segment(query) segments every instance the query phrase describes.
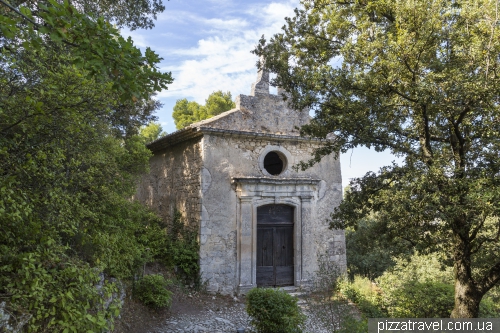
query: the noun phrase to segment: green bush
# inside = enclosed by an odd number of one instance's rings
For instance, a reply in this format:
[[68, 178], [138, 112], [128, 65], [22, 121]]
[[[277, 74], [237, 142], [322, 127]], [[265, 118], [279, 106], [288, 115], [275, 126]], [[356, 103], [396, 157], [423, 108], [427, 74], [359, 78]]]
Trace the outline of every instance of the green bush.
[[424, 318], [449, 317], [454, 305], [454, 292], [451, 268], [442, 266], [440, 258], [436, 254], [424, 255], [415, 254], [408, 260], [396, 260], [396, 264], [391, 270], [387, 271], [377, 280], [382, 292], [382, 301], [383, 305], [387, 310], [390, 317], [403, 317]]
[[390, 295], [392, 299], [387, 305], [388, 311], [392, 317], [403, 318], [444, 318], [449, 317], [454, 306], [454, 289], [453, 285], [437, 281], [432, 281], [420, 282], [413, 280], [405, 282], [400, 289], [394, 290]]
[[358, 320], [352, 316], [345, 318], [342, 324], [342, 326], [338, 331], [338, 333], [364, 333], [368, 332], [368, 323], [367, 319], [364, 319]]
[[163, 275], [157, 274], [153, 274], [151, 275], [146, 275], [135, 284], [134, 289], [134, 296], [138, 299], [144, 304], [150, 307], [155, 309], [166, 308], [170, 307], [172, 300], [172, 294], [167, 288], [170, 283], [170, 281], [164, 279]]
[[172, 222], [169, 226], [168, 232], [165, 230], [166, 236], [165, 245], [160, 242], [162, 246], [160, 251], [154, 253], [154, 259], [160, 261], [167, 267], [171, 269], [175, 269], [177, 276], [186, 283], [201, 286], [201, 280], [199, 270], [199, 243], [197, 239], [198, 235], [196, 229], [185, 224], [183, 220], [180, 212], [175, 210]]
[[247, 300], [246, 311], [252, 318], [251, 323], [259, 333], [301, 333], [305, 321], [305, 317], [301, 312], [297, 304], [297, 299], [282, 290], [254, 288], [247, 295]]
[[368, 279], [364, 277], [355, 276], [353, 282], [343, 282], [340, 286], [340, 292], [350, 301], [356, 304], [357, 309], [361, 312], [363, 317], [368, 318], [380, 318], [387, 317], [387, 313], [381, 303], [381, 299], [380, 290]]

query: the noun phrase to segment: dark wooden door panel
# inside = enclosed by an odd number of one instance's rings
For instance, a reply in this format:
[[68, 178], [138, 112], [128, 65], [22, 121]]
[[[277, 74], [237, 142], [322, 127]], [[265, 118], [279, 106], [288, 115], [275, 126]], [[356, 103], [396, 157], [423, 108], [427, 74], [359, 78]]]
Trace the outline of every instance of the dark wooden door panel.
[[293, 207], [282, 205], [267, 205], [258, 208], [257, 225], [257, 261], [256, 274], [258, 286], [285, 286], [294, 284], [293, 217]]
[[269, 266], [257, 266], [256, 275], [257, 281], [257, 285], [260, 286], [275, 286], [275, 275], [274, 268], [273, 266], [267, 267]]
[[294, 267], [292, 266], [277, 266], [276, 269], [276, 279], [275, 286], [284, 286], [293, 285], [294, 283]]
[[274, 256], [274, 262], [275, 266], [293, 266], [293, 226], [288, 227], [276, 227], [274, 233], [274, 240], [275, 244], [274, 247], [275, 251]]
[[274, 231], [273, 228], [258, 228], [257, 233], [257, 266], [274, 266], [273, 259], [273, 235]]

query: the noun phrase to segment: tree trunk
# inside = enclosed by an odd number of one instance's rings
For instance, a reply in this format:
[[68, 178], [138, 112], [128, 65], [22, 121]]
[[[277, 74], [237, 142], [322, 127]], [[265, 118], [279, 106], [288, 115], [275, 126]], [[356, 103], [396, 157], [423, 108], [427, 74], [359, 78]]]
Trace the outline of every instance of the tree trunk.
[[470, 283], [464, 282], [457, 279], [455, 282], [455, 301], [454, 308], [451, 314], [451, 318], [477, 318], [479, 314], [479, 305], [481, 301], [483, 295], [478, 292], [475, 286]]
[[479, 293], [479, 291], [476, 283], [472, 277], [471, 266], [471, 261], [470, 244], [464, 241], [460, 237], [456, 236], [457, 239], [454, 256], [455, 293], [454, 300], [454, 308], [451, 314], [451, 318], [477, 318], [479, 314], [479, 305], [484, 293]]

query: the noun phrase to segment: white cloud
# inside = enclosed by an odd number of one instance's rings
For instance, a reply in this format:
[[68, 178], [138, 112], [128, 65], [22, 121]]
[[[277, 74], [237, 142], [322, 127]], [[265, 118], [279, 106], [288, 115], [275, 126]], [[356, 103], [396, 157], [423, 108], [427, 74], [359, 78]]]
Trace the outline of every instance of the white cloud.
[[150, 45], [147, 40], [145, 34], [142, 34], [137, 31], [132, 31], [126, 28], [121, 28], [120, 33], [126, 40], [129, 36], [131, 37], [133, 41], [135, 46], [144, 48]]
[[283, 17], [293, 15], [293, 11], [298, 1], [271, 2], [264, 6], [256, 6], [240, 9], [229, 17], [204, 18], [196, 15], [183, 15], [185, 22], [191, 20], [199, 26], [208, 36], [200, 39], [195, 47], [169, 50], [169, 54], [180, 56], [184, 58], [175, 68], [169, 66], [163, 70], [171, 71], [175, 80], [168, 90], [161, 92], [158, 96], [164, 98], [192, 98], [202, 104], [211, 92], [216, 90], [231, 91], [233, 97], [239, 94], [249, 94], [252, 82], [256, 79], [256, 56], [249, 52], [254, 49], [262, 33], [269, 37], [278, 32], [285, 22]]

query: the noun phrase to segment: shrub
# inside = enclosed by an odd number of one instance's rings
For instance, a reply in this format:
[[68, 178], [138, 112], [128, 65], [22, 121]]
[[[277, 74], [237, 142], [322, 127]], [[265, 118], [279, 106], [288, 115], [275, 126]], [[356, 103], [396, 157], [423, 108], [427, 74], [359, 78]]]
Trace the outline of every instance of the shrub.
[[282, 290], [271, 289], [253, 288], [247, 295], [246, 311], [252, 318], [251, 323], [259, 333], [300, 333], [305, 322], [305, 318], [297, 304], [297, 299]]
[[167, 234], [167, 240], [166, 245], [163, 249], [163, 252], [159, 253], [155, 258], [163, 263], [170, 268], [175, 268], [178, 277], [186, 283], [191, 283], [198, 287], [202, 285], [199, 269], [199, 243], [197, 239], [198, 235], [196, 229], [186, 224], [182, 218], [182, 214], [176, 210], [174, 213], [173, 219]]
[[365, 318], [378, 318], [387, 317], [387, 313], [381, 304], [381, 300], [380, 289], [366, 277], [355, 276], [353, 282], [344, 281], [340, 286], [340, 292], [349, 300], [354, 303]]
[[327, 256], [319, 254], [318, 259], [319, 269], [316, 271], [313, 286], [313, 291], [306, 295], [308, 310], [317, 320], [321, 321], [323, 328], [330, 332], [347, 332], [351, 333], [366, 332], [363, 327], [366, 326], [366, 320], [359, 321], [354, 307], [349, 302], [346, 296], [340, 292], [342, 286], [346, 284], [346, 278], [345, 273], [336, 263], [329, 260]]
[[405, 282], [400, 289], [395, 290], [390, 294], [391, 300], [388, 306], [388, 312], [392, 317], [403, 318], [444, 318], [449, 317], [454, 306], [454, 289], [453, 285], [437, 281], [432, 281], [420, 282], [413, 280]]
[[394, 317], [409, 317], [424, 318], [449, 317], [454, 305], [454, 292], [451, 268], [445, 267], [441, 264], [440, 259], [437, 254], [424, 255], [414, 254], [409, 261], [403, 260], [397, 260], [397, 264], [390, 270], [386, 272], [377, 280], [382, 291], [382, 303], [387, 309], [389, 316]]
[[164, 279], [163, 275], [157, 274], [153, 274], [151, 275], [147, 275], [142, 278], [135, 284], [134, 289], [134, 296], [140, 300], [144, 304], [152, 308], [157, 309], [170, 307], [172, 300], [172, 294], [167, 288], [170, 283], [170, 281]]

